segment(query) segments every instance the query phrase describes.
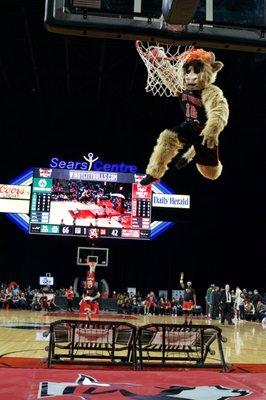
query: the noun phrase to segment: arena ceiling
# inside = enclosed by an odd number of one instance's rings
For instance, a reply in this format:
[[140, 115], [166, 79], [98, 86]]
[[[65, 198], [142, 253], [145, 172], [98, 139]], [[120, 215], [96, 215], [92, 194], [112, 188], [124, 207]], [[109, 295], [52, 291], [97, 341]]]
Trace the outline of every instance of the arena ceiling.
[[[156, 108], [157, 117], [165, 118], [165, 111], [160, 102], [151, 102], [147, 105], [147, 100], [143, 98], [146, 73], [144, 66], [136, 53], [133, 41], [124, 41], [83, 37], [66, 36], [48, 32], [44, 25], [44, 18], [45, 0], [1, 0], [0, 11], [0, 87], [2, 95], [16, 99], [24, 99], [31, 96], [45, 110], [47, 105], [56, 104], [60, 101], [67, 101], [82, 108], [83, 104], [89, 104], [94, 105], [107, 103], [109, 107], [120, 105], [132, 107], [132, 98], [144, 103], [148, 107]], [[223, 63], [241, 67], [238, 71], [239, 85], [243, 85], [247, 69], [251, 74], [254, 63], [258, 63], [258, 67], [261, 71], [265, 68], [266, 56], [246, 53], [241, 55], [235, 52], [229, 52], [221, 51]], [[222, 85], [234, 86], [234, 82], [230, 82], [232, 73], [227, 67], [227, 76], [222, 75]], [[24, 101], [19, 101], [22, 107]], [[233, 90], [233, 96], [237, 93]], [[219, 51], [215, 52], [219, 55]]]

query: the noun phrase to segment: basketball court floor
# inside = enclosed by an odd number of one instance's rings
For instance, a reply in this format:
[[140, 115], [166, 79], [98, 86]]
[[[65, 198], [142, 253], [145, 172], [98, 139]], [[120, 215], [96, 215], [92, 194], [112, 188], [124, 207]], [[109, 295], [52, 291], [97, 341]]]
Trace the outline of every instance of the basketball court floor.
[[[225, 361], [233, 367], [226, 372], [212, 368], [164, 368], [136, 370], [115, 366], [98, 368], [88, 361], [87, 365], [71, 366], [53, 365], [48, 369], [47, 356], [47, 348], [49, 341], [49, 327], [52, 322], [63, 319], [88, 319], [87, 315], [59, 311], [51, 313], [16, 310], [0, 310], [0, 400], [34, 400], [38, 399], [69, 400], [99, 399], [116, 400], [128, 398], [136, 400], [158, 400], [175, 398], [181, 400], [224, 400], [243, 397], [253, 400], [266, 400], [266, 328], [260, 323], [236, 320], [234, 325], [220, 325], [220, 321], [212, 321], [195, 317], [194, 324], [221, 326], [223, 336], [228, 339], [222, 343]], [[229, 23], [225, 22], [225, 27], [215, 21], [215, 5], [213, 0], [206, 0], [206, 16], [198, 15], [192, 24], [187, 25], [187, 21], [170, 21], [170, 13], [165, 20], [166, 24], [162, 24], [160, 11], [153, 24], [149, 15], [148, 24], [144, 25], [140, 0], [134, 0], [134, 12], [128, 21], [117, 13], [110, 16], [109, 30], [106, 31], [106, 20], [96, 28], [87, 26], [94, 18], [87, 18], [87, 10], [83, 10], [79, 7], [67, 9], [66, 13], [62, 11], [62, 5], [69, 2], [46, 0], [45, 27], [51, 32], [62, 34], [122, 39], [146, 39], [154, 43], [154, 37], [166, 44], [175, 41], [184, 45], [265, 53], [265, 25], [255, 31], [243, 26], [250, 11], [250, 7], [242, 7], [238, 15], [239, 21], [231, 21], [232, 17], [229, 13]], [[129, 223], [127, 215], [120, 216], [111, 206], [106, 215], [106, 209], [94, 204], [80, 204], [76, 202], [65, 201], [52, 204], [51, 223], [55, 224], [85, 226], [88, 222], [94, 226], [126, 227]], [[102, 321], [124, 321], [138, 326], [157, 323], [171, 323], [182, 324], [182, 317], [159, 316], [125, 315], [102, 313], [96, 317]], [[206, 361], [211, 364], [217, 364], [219, 351], [214, 347], [215, 352], [209, 354]], [[34, 73], [38, 73], [34, 56], [34, 46], [30, 46]], [[94, 3], [99, 7], [100, 1], [76, 1], [76, 6]], [[228, 6], [224, 11], [237, 14], [230, 1]], [[250, 24], [260, 27], [255, 12]], [[99, 70], [104, 71], [103, 56]], [[25, 17], [25, 24], [29, 36], [28, 22]], [[68, 40], [64, 44], [68, 55]], [[184, 1], [183, 7], [193, 3]], [[190, 16], [184, 7], [186, 19]], [[117, 32], [118, 21], [122, 28]], [[160, 6], [159, 1], [152, 2]], [[26, 6], [22, 13], [26, 15]], [[70, 70], [68, 61], [66, 70]], [[181, 2], [165, 2], [176, 4]], [[126, 23], [131, 29], [127, 30]], [[167, 24], [173, 25], [168, 29]]]
[[[98, 366], [89, 362], [81, 365], [71, 365], [53, 364], [48, 368], [47, 358], [48, 354], [46, 348], [49, 342], [47, 335], [50, 323], [56, 321], [64, 319], [77, 319], [86, 320], [88, 315], [61, 311], [51, 313], [45, 312], [34, 312], [27, 310], [0, 310], [0, 400], [21, 400], [58, 399], [76, 400], [80, 399], [119, 400], [127, 398], [139, 400], [158, 400], [174, 398], [186, 400], [222, 400], [243, 397], [253, 400], [266, 400], [266, 331], [261, 323], [236, 321], [234, 325], [222, 325], [222, 335], [228, 339], [222, 344], [226, 362], [232, 366], [226, 373], [221, 369], [214, 368], [209, 364], [219, 362], [219, 353], [214, 345], [215, 354], [208, 356], [206, 361], [210, 367], [192, 368], [167, 368], [158, 366], [154, 368], [144, 367], [144, 370], [133, 370], [132, 366], [128, 367], [118, 365]], [[107, 321], [128, 322], [137, 326], [156, 323], [171, 323], [182, 324], [182, 317], [160, 316], [127, 315], [104, 313], [100, 313], [96, 320]], [[193, 324], [220, 325], [220, 321], [211, 321], [207, 319], [195, 318]]]
[[[87, 316], [84, 314], [65, 312], [60, 311], [51, 313], [41, 311], [39, 312], [34, 312], [27, 310], [0, 310], [0, 364], [4, 357], [15, 358], [20, 358], [25, 359], [25, 367], [27, 363], [27, 358], [32, 358], [41, 359], [45, 361], [47, 357], [47, 352], [45, 349], [48, 344], [48, 337], [44, 337], [43, 333], [49, 331], [49, 323], [62, 319], [79, 319], [86, 320]], [[235, 321], [235, 325], [231, 326], [227, 325], [221, 326], [219, 321], [212, 321], [208, 319], [195, 318], [193, 323], [197, 324], [216, 325], [220, 326], [222, 329], [223, 336], [227, 338], [227, 342], [223, 343], [223, 349], [226, 361], [231, 364], [254, 364], [258, 366], [265, 364], [265, 372], [266, 370], [266, 328], [260, 323], [245, 321]], [[99, 319], [109, 321], [122, 321], [131, 323], [138, 326], [153, 323], [183, 323], [183, 317], [130, 315], [103, 313], [98, 316]], [[217, 361], [214, 354], [208, 361]]]
[[[75, 220], [75, 226], [112, 227], [117, 228], [130, 227], [130, 214], [121, 216], [121, 213], [115, 211], [110, 201], [105, 203], [107, 204], [106, 209], [109, 214], [108, 217], [103, 215], [103, 207], [93, 203], [85, 203], [70, 201], [66, 201], [62, 202], [51, 202], [50, 220], [49, 223], [52, 224], [58, 224], [63, 223], [66, 225], [73, 225], [73, 220]], [[99, 217], [95, 218], [97, 214]]]

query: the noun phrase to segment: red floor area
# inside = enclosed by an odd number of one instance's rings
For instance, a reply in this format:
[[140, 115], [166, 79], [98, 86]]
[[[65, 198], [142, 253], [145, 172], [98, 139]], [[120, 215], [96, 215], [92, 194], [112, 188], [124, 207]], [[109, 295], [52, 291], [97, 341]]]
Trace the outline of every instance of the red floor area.
[[159, 400], [176, 398], [180, 400], [224, 400], [244, 397], [251, 400], [266, 400], [266, 373], [251, 374], [237, 373], [232, 374], [208, 371], [190, 370], [178, 372], [172, 370], [162, 371], [146, 371], [90, 370], [81, 369], [79, 370], [0, 368], [0, 400], [24, 400], [49, 399], [58, 400], [62, 399], [75, 400], [81, 399], [118, 400], [126, 399], [145, 400]]

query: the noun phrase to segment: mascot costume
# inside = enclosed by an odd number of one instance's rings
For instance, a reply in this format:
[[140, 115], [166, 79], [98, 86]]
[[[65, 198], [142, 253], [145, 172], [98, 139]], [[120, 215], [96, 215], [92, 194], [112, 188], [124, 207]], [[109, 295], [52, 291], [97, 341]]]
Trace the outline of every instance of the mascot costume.
[[175, 127], [162, 131], [158, 138], [146, 170], [146, 176], [139, 182], [143, 185], [147, 185], [160, 179], [168, 169], [168, 165], [178, 154], [176, 165], [178, 170], [194, 159], [198, 170], [206, 179], [215, 180], [220, 176], [222, 171], [222, 165], [219, 159], [218, 147], [220, 134], [227, 124], [229, 113], [228, 104], [221, 89], [214, 84], [217, 74], [223, 67], [223, 63], [215, 60], [214, 54], [205, 50], [192, 48], [176, 56], [169, 55], [164, 47], [154, 46], [145, 48], [141, 42], [137, 40], [136, 45], [137, 50], [148, 70], [148, 77], [146, 91], [150, 91], [154, 94], [173, 96], [178, 97], [185, 117], [184, 121]]

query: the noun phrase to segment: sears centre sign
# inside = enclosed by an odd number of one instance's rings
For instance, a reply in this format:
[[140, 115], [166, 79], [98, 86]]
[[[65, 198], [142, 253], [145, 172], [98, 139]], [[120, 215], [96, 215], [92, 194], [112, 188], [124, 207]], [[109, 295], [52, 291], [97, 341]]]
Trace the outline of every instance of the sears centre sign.
[[152, 201], [152, 205], [153, 207], [172, 208], [182, 208], [189, 209], [190, 207], [190, 196], [188, 195], [167, 194], [158, 194], [154, 193], [153, 196]]
[[138, 170], [137, 166], [123, 163], [124, 162], [113, 164], [109, 163], [99, 160], [99, 157], [94, 157], [94, 154], [90, 152], [87, 156], [83, 156], [85, 161], [75, 161], [67, 160], [69, 161], [62, 160], [57, 157], [53, 157], [50, 161], [49, 166], [54, 169], [58, 168], [61, 169], [78, 170], [91, 171], [89, 170], [98, 171], [110, 172], [131, 173], [136, 173]]

